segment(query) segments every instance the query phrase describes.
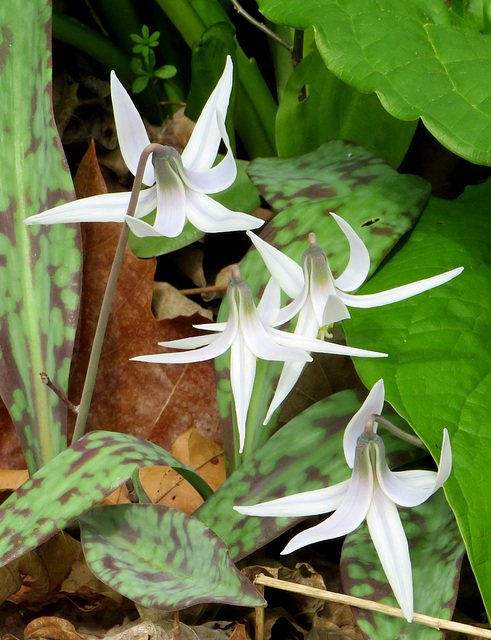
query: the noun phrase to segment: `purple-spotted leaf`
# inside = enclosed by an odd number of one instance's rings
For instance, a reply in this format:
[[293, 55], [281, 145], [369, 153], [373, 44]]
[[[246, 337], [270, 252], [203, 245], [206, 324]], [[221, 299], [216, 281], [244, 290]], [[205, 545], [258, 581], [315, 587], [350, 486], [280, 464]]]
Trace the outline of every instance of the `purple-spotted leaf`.
[[179, 471], [206, 498], [212, 493], [210, 488], [193, 470], [176, 460], [171, 454], [152, 443], [127, 434], [99, 431], [89, 433], [44, 466], [11, 495], [0, 509], [0, 567], [39, 545], [97, 504], [131, 477], [135, 469], [147, 465], [167, 465]]
[[[241, 515], [232, 508], [236, 505], [250, 505], [301, 492], [318, 489], [348, 479], [352, 473], [343, 456], [343, 432], [348, 422], [366, 397], [366, 391], [358, 392], [347, 390], [333, 395], [311, 406], [280, 429], [239, 468], [225, 482], [194, 514], [220, 536], [230, 548], [231, 556], [235, 561], [250, 554], [294, 525], [300, 519], [290, 518], [263, 518]], [[420, 451], [388, 433], [383, 435], [390, 465], [398, 465], [421, 456]], [[401, 420], [388, 406], [383, 415], [402, 426]]]
[[[443, 492], [439, 491], [426, 502], [414, 508], [399, 510], [410, 548], [414, 590], [414, 610], [419, 613], [448, 620], [452, 619], [458, 588], [461, 563], [464, 551], [464, 545], [453, 514]], [[341, 558], [341, 576], [345, 593], [360, 597], [364, 597], [393, 606], [398, 606], [384, 573], [369, 534], [368, 527], [364, 525], [346, 537]], [[376, 638], [380, 640], [392, 640], [397, 637], [409, 640], [441, 640], [443, 632], [415, 623], [409, 623], [405, 620], [366, 610], [356, 609], [357, 622], [367, 638]]]
[[55, 225], [51, 227], [25, 227], [24, 218], [73, 198], [73, 185], [63, 156], [51, 109], [51, 79], [50, 32], [51, 4], [49, 0], [33, 0], [29, 2], [29, 16], [24, 5], [14, 0], [3, 0], [0, 4], [0, 94], [2, 98], [2, 125], [0, 158], [0, 394], [13, 420], [25, 454], [28, 469], [32, 473], [66, 447], [66, 409], [53, 392], [42, 383], [39, 374], [44, 371], [58, 387], [66, 390], [79, 307], [81, 256], [78, 228], [72, 225]]
[[127, 504], [95, 507], [81, 518], [82, 542], [86, 559], [90, 568], [99, 579], [123, 595], [147, 607], [169, 611], [179, 610], [199, 603], [218, 603], [252, 607], [263, 606], [265, 602], [253, 585], [234, 565], [223, 541], [199, 520], [175, 509], [156, 504]]

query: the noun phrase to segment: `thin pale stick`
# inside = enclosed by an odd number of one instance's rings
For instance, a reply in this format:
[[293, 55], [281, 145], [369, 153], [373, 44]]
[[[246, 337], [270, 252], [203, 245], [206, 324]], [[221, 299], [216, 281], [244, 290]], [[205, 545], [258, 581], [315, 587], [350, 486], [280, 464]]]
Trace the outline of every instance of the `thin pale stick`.
[[[107, 283], [93, 342], [83, 390], [75, 425], [72, 443], [80, 439], [84, 433], [96, 379], [103, 342], [119, 275], [123, 261], [126, 246], [129, 234], [129, 228], [125, 221], [122, 229]], [[166, 151], [162, 145], [154, 143], [147, 146], [141, 154], [132, 190], [126, 216], [133, 216], [136, 210], [144, 172], [147, 160], [152, 153]]]
[[[255, 619], [254, 623], [255, 627], [255, 640], [264, 640], [264, 614], [265, 606], [261, 607], [255, 607]], [[258, 590], [260, 594], [264, 597], [264, 586], [259, 584], [255, 583]]]
[[[254, 584], [266, 586], [301, 594], [337, 603], [346, 604], [364, 609], [375, 611], [400, 618], [405, 618], [404, 614], [401, 609], [376, 602], [356, 597], [291, 583], [266, 576], [260, 573], [254, 580]], [[412, 621], [440, 630], [443, 629], [451, 630], [479, 637], [491, 639], [491, 630], [485, 629], [471, 625], [456, 622], [415, 613]]]
[[288, 43], [262, 23], [253, 18], [249, 13], [244, 10], [237, 0], [231, 0], [232, 3], [237, 12], [255, 26], [277, 42], [291, 53], [293, 52], [293, 46]]
[[194, 295], [203, 293], [212, 292], [221, 292], [227, 290], [228, 286], [222, 285], [211, 286], [201, 287], [186, 289], [179, 290], [179, 293], [186, 296]]
[[373, 429], [373, 423], [376, 422], [379, 424], [384, 426], [389, 431], [401, 439], [411, 444], [420, 448], [427, 450], [427, 448], [423, 441], [418, 437], [414, 435], [410, 434], [403, 430], [398, 427], [382, 416], [373, 414], [367, 419], [367, 427]]

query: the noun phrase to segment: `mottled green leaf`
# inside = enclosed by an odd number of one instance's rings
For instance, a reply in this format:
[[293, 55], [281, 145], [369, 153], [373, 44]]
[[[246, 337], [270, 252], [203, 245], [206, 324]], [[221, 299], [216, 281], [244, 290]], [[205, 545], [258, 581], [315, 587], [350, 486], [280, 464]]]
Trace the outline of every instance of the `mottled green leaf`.
[[315, 46], [314, 50], [303, 59], [294, 70], [285, 88], [278, 109], [276, 121], [276, 135], [278, 156], [290, 156], [310, 152], [329, 139], [344, 139], [361, 144], [388, 162], [391, 166], [398, 167], [407, 151], [418, 122], [404, 122], [393, 117], [383, 108], [375, 94], [365, 94], [344, 83], [328, 70]]
[[153, 504], [126, 504], [110, 506], [100, 506], [91, 510], [80, 519], [84, 552], [88, 565], [98, 578], [123, 595], [144, 606], [169, 611], [174, 611], [202, 603], [218, 603], [252, 607], [263, 606], [265, 602], [253, 585], [234, 565], [224, 543], [198, 519], [171, 508]]
[[[430, 186], [419, 177], [399, 174], [381, 159], [362, 147], [339, 140], [332, 140], [311, 153], [292, 158], [258, 159], [250, 164], [249, 174], [263, 196], [278, 213], [261, 235], [266, 240], [300, 263], [302, 254], [308, 246], [308, 233], [316, 231], [319, 246], [325, 248], [333, 271], [340, 273], [348, 263], [349, 247], [345, 237], [328, 212], [334, 211], [348, 221], [366, 244], [370, 252], [372, 273], [401, 236], [414, 225], [429, 196]], [[254, 433], [253, 448], [258, 446], [268, 438], [275, 424], [275, 416], [267, 428], [261, 426], [281, 368], [281, 363], [259, 362], [248, 424], [249, 431]], [[227, 369], [227, 358], [221, 357], [215, 361], [219, 377], [218, 395], [220, 414], [225, 426], [224, 433], [230, 433], [232, 398]], [[241, 272], [255, 293], [265, 286], [270, 276], [257, 251], [252, 250], [241, 263]], [[351, 346], [366, 347], [354, 341]]]
[[400, 414], [407, 419], [437, 458], [436, 443], [440, 443], [443, 427], [449, 430], [454, 460], [453, 472], [445, 486], [448, 499], [455, 513], [487, 608], [491, 611], [491, 559], [489, 555], [489, 533], [491, 526], [491, 493], [480, 488], [489, 487], [489, 461], [491, 457], [491, 442], [487, 427], [491, 410], [491, 356], [489, 348], [491, 329], [491, 270], [489, 256], [491, 182], [470, 188], [455, 201], [432, 199], [406, 244], [363, 289], [363, 294], [378, 291], [462, 265], [466, 268], [458, 278], [432, 291], [380, 310], [353, 310], [352, 319], [343, 323], [349, 340], [370, 349], [384, 348], [390, 354], [385, 362], [371, 363], [359, 360], [356, 367], [368, 385], [380, 377], [384, 378], [387, 398]]
[[41, 381], [39, 374], [44, 371], [59, 388], [66, 390], [78, 312], [81, 262], [80, 240], [76, 226], [26, 227], [23, 222], [26, 217], [73, 198], [71, 178], [61, 151], [51, 109], [50, 4], [49, 0], [31, 0], [28, 11], [15, 0], [4, 0], [0, 5], [0, 93], [2, 97], [0, 143], [1, 154], [0, 169], [0, 394], [13, 420], [24, 450], [28, 468], [32, 473], [66, 447], [66, 410], [55, 395]]
[[[447, 503], [443, 492], [439, 491], [426, 502], [411, 509], [400, 509], [401, 519], [409, 541], [414, 587], [414, 610], [419, 613], [448, 620], [452, 619], [458, 588], [461, 563], [464, 551], [464, 545], [453, 514]], [[366, 526], [364, 525], [346, 537], [341, 556], [341, 577], [345, 593], [360, 597], [365, 597], [390, 606], [399, 606], [392, 594]], [[366, 610], [356, 609], [357, 622], [367, 637], [379, 640], [392, 640], [399, 637], [408, 640], [438, 640], [444, 637], [444, 632], [414, 622], [410, 624], [405, 620]]]
[[[158, 237], [151, 237], [139, 238], [131, 234], [129, 240], [130, 248], [137, 257], [144, 258], [162, 255], [185, 247], [206, 235], [188, 222], [180, 235], [176, 238]], [[251, 213], [260, 206], [260, 198], [257, 190], [247, 176], [246, 169], [249, 163], [245, 161], [237, 160], [238, 175], [232, 186], [220, 193], [210, 196], [228, 208], [246, 213]], [[155, 218], [155, 212], [143, 218], [152, 225]]]
[[[233, 510], [233, 505], [249, 505], [292, 494], [321, 488], [350, 478], [351, 472], [345, 461], [342, 443], [344, 429], [352, 416], [360, 407], [367, 394], [349, 390], [338, 393], [311, 406], [279, 430], [238, 469], [225, 482], [194, 514], [220, 536], [229, 547], [232, 558], [237, 560], [251, 553], [293, 526], [300, 519], [284, 518], [264, 518], [245, 516]], [[421, 455], [416, 449], [389, 434], [384, 439], [390, 463], [397, 465]], [[383, 414], [391, 417], [390, 409]]]
[[441, 0], [364, 0], [307, 0], [300, 3], [296, 0], [258, 0], [259, 7], [266, 17], [274, 22], [302, 29], [313, 25], [319, 50], [328, 68], [343, 81], [364, 93], [376, 92], [387, 112], [403, 120], [415, 120], [420, 117], [426, 126], [440, 142], [456, 153], [475, 163], [491, 164], [491, 100], [488, 89], [491, 83], [491, 38], [473, 30], [474, 20], [467, 22], [454, 11], [452, 5]]
[[177, 470], [206, 498], [211, 494], [211, 489], [193, 470], [178, 461], [168, 452], [149, 442], [130, 435], [100, 431], [95, 431], [86, 435], [39, 470], [5, 501], [0, 510], [0, 567], [34, 548], [98, 503], [132, 476], [134, 469], [147, 465], [167, 465]]

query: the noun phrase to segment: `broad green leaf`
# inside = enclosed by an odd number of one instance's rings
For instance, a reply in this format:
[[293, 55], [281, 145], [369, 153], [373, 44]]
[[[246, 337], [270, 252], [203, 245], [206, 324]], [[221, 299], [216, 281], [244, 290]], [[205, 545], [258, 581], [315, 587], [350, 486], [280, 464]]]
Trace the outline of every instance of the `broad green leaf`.
[[466, 21], [448, 4], [439, 0], [364, 0], [308, 0], [300, 3], [296, 0], [258, 0], [259, 7], [266, 17], [275, 22], [302, 29], [312, 25], [315, 29], [317, 46], [328, 68], [343, 81], [364, 93], [376, 92], [386, 110], [397, 118], [410, 121], [421, 117], [425, 125], [443, 145], [474, 163], [491, 165], [491, 101], [488, 88], [491, 83], [491, 38], [474, 30], [475, 20]]
[[[328, 212], [334, 211], [350, 223], [368, 247], [372, 259], [371, 274], [401, 236], [414, 225], [429, 196], [429, 185], [418, 177], [399, 174], [387, 164], [362, 147], [339, 140], [332, 140], [314, 151], [295, 158], [258, 159], [252, 162], [248, 172], [261, 194], [278, 213], [261, 235], [266, 240], [300, 263], [302, 254], [308, 247], [308, 233], [315, 231], [319, 245], [326, 250], [332, 269], [339, 274], [348, 263], [349, 247], [345, 237]], [[259, 362], [248, 424], [249, 433], [253, 433], [254, 443], [246, 442], [246, 447], [254, 449], [267, 439], [275, 424], [275, 417], [266, 428], [261, 426], [281, 368], [281, 364]], [[255, 293], [265, 286], [270, 276], [257, 251], [252, 250], [241, 263], [241, 274]], [[216, 360], [219, 379], [218, 394], [220, 414], [225, 424], [225, 434], [230, 433], [232, 398], [227, 370], [227, 357]], [[354, 341], [351, 346], [365, 346]]]
[[25, 227], [23, 220], [29, 216], [73, 198], [71, 178], [61, 151], [51, 107], [50, 1], [46, 0], [31, 0], [29, 10], [14, 0], [4, 0], [0, 5], [0, 92], [2, 96], [0, 185], [0, 394], [13, 420], [25, 454], [28, 468], [32, 473], [66, 447], [66, 410], [52, 391], [41, 382], [40, 373], [45, 371], [59, 388], [66, 390], [78, 314], [81, 260], [79, 233], [77, 226]]
[[149, 442], [127, 434], [99, 431], [95, 431], [86, 435], [39, 470], [5, 501], [0, 509], [0, 567], [36, 547], [98, 503], [132, 476], [134, 469], [147, 465], [167, 465], [177, 470], [206, 498], [211, 494], [211, 489], [193, 470], [178, 461], [168, 452]]
[[[442, 491], [439, 491], [426, 502], [411, 509], [399, 509], [410, 547], [414, 592], [414, 610], [419, 613], [448, 620], [452, 619], [458, 588], [461, 563], [464, 551], [462, 539], [453, 514]], [[367, 526], [363, 526], [348, 535], [344, 543], [341, 558], [341, 577], [345, 593], [355, 596], [364, 597], [392, 606], [399, 606], [393, 595], [370, 537]], [[397, 637], [409, 640], [438, 640], [444, 637], [444, 632], [413, 622], [366, 610], [356, 609], [357, 623], [367, 637], [379, 640], [392, 640]]]
[[[130, 234], [129, 243], [131, 249], [137, 257], [144, 258], [163, 255], [184, 247], [201, 238], [206, 234], [187, 222], [182, 233], [177, 238], [157, 237], [138, 238], [134, 234]], [[236, 180], [229, 188], [222, 192], [211, 196], [227, 208], [247, 213], [251, 213], [260, 206], [260, 200], [258, 192], [247, 176], [246, 168], [250, 164], [246, 161], [236, 160], [238, 172]], [[152, 224], [155, 218], [155, 213], [151, 213], [143, 219]]]
[[276, 123], [276, 135], [278, 156], [293, 156], [312, 151], [325, 141], [332, 139], [345, 139], [362, 145], [385, 160], [393, 167], [398, 167], [407, 151], [416, 127], [416, 122], [407, 123], [392, 117], [383, 108], [375, 95], [362, 93], [344, 83], [328, 70], [315, 46], [313, 51], [306, 56], [294, 70], [284, 90], [277, 114]]
[[491, 493], [480, 488], [488, 486], [491, 445], [487, 430], [491, 405], [491, 356], [489, 348], [489, 336], [491, 332], [491, 271], [489, 256], [491, 182], [470, 188], [454, 202], [432, 198], [405, 246], [362, 289], [363, 294], [379, 291], [462, 265], [466, 268], [459, 277], [439, 288], [403, 302], [380, 309], [353, 310], [352, 319], [343, 323], [349, 341], [370, 349], [385, 348], [390, 357], [377, 363], [358, 360], [356, 367], [367, 385], [381, 377], [385, 380], [386, 398], [414, 428], [436, 457], [444, 426], [449, 430], [454, 460], [453, 471], [444, 488], [458, 521], [487, 609], [491, 611], [491, 559], [489, 555], [489, 532], [491, 525]]
[[[249, 505], [300, 492], [317, 489], [340, 482], [350, 477], [351, 471], [344, 460], [342, 440], [344, 429], [352, 416], [361, 406], [366, 394], [348, 390], [333, 395], [326, 399], [314, 404], [284, 426], [264, 444], [237, 470], [224, 483], [194, 514], [215, 532], [229, 546], [231, 556], [235, 561], [250, 554], [294, 525], [300, 519], [290, 518], [264, 518], [244, 516], [233, 510], [233, 505]], [[416, 449], [389, 434], [384, 440], [391, 465], [398, 465], [421, 455]], [[390, 420], [390, 410], [383, 412]]]
[[83, 549], [89, 567], [99, 579], [123, 595], [144, 606], [169, 611], [173, 611], [203, 603], [218, 603], [252, 607], [263, 606], [265, 602], [251, 582], [238, 570], [230, 558], [227, 547], [218, 537], [199, 520], [172, 508], [153, 504], [126, 504], [94, 507], [80, 519]]

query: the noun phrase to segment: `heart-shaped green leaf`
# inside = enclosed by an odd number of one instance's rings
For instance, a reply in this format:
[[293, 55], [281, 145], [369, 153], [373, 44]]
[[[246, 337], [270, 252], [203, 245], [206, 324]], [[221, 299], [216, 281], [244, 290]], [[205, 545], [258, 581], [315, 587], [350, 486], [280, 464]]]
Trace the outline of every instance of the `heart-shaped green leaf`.
[[150, 504], [125, 504], [121, 505], [95, 507], [80, 519], [84, 552], [89, 566], [98, 578], [118, 592], [147, 607], [172, 611], [203, 603], [218, 603], [252, 607], [263, 606], [265, 602], [253, 585], [235, 566], [224, 543], [199, 520], [177, 510], [160, 505]]
[[180, 472], [206, 498], [212, 493], [207, 484], [191, 469], [178, 461], [168, 452], [149, 442], [127, 434], [99, 431], [88, 434], [60, 454], [36, 473], [8, 498], [0, 509], [0, 567], [39, 545], [98, 503], [132, 476], [134, 469], [147, 465], [168, 465]]
[[491, 37], [474, 30], [476, 26], [472, 16], [466, 21], [453, 4], [435, 0], [329, 0], [258, 0], [259, 8], [269, 20], [301, 29], [314, 26], [317, 46], [328, 68], [343, 81], [364, 93], [376, 92], [387, 112], [403, 120], [415, 120], [420, 117], [436, 138], [451, 150], [475, 163], [491, 165], [491, 99], [489, 95], [491, 80]]
[[378, 310], [353, 310], [352, 319], [343, 324], [349, 340], [370, 349], [384, 348], [390, 357], [377, 363], [359, 359], [356, 366], [364, 381], [369, 385], [382, 376], [385, 380], [386, 398], [411, 424], [438, 460], [437, 448], [444, 426], [449, 430], [454, 460], [453, 470], [445, 489], [465, 541], [471, 563], [487, 607], [491, 609], [491, 561], [488, 542], [491, 523], [491, 493], [479, 488], [488, 486], [491, 443], [487, 429], [491, 407], [491, 356], [489, 348], [491, 329], [491, 271], [489, 256], [491, 182], [470, 188], [455, 201], [432, 199], [404, 247], [388, 261], [363, 289], [363, 294], [383, 290], [400, 283], [463, 265], [466, 269], [459, 277], [441, 287], [412, 299]]

